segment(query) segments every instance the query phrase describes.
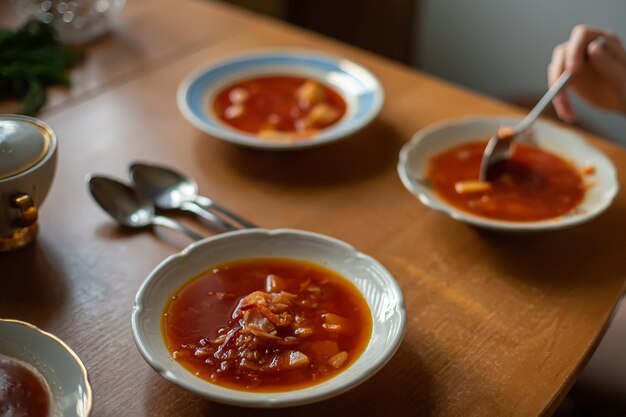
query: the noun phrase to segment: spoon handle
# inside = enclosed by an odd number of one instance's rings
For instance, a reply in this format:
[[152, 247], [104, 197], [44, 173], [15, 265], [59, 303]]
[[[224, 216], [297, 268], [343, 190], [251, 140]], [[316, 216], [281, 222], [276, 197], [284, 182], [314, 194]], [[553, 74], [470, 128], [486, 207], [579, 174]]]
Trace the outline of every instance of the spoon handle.
[[564, 71], [561, 75], [529, 113], [514, 129], [517, 134], [521, 133], [528, 128], [543, 111], [552, 100], [567, 84], [569, 82], [572, 75], [569, 71]]
[[194, 202], [199, 206], [205, 208], [211, 208], [227, 216], [231, 219], [234, 220], [246, 228], [259, 228], [259, 226], [254, 224], [223, 207], [216, 203], [208, 197], [202, 196], [197, 196]]
[[152, 224], [165, 227], [179, 232], [183, 234], [196, 241], [204, 239], [204, 237], [193, 231], [185, 227], [176, 221], [167, 217], [159, 216], [155, 216], [152, 220]]
[[201, 217], [209, 222], [214, 224], [218, 226], [223, 230], [228, 231], [237, 230], [237, 227], [230, 223], [224, 220], [207, 210], [197, 203], [193, 201], [189, 202], [185, 202], [181, 205], [181, 209], [192, 212], [197, 215]]

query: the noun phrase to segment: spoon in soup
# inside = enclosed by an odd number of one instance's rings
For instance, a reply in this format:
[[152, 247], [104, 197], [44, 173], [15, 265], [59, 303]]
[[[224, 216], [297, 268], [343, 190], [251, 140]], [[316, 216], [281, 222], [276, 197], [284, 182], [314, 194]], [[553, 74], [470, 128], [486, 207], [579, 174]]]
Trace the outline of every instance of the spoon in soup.
[[491, 137], [484, 151], [481, 162], [479, 174], [479, 181], [487, 181], [489, 170], [500, 162], [509, 159], [511, 154], [513, 144], [517, 136], [527, 130], [557, 94], [566, 86], [570, 79], [572, 74], [566, 70], [557, 80], [523, 120], [512, 128], [508, 127], [503, 127], [499, 128], [496, 134]]
[[218, 204], [210, 198], [198, 194], [198, 186], [196, 182], [176, 171], [165, 167], [140, 163], [133, 163], [130, 167], [130, 175], [137, 190], [153, 202], [159, 209], [179, 209], [192, 212], [212, 222], [220, 224], [228, 230], [236, 230], [231, 224], [224, 221], [207, 209], [212, 209], [226, 216], [246, 228], [257, 228], [260, 227], [246, 220]]
[[[513, 128], [505, 127], [501, 127], [494, 136], [491, 137], [484, 151], [481, 162], [479, 173], [479, 181], [483, 182], [487, 181], [489, 170], [500, 162], [510, 159], [512, 150], [512, 146], [516, 138], [530, 127], [552, 100], [568, 83], [572, 76], [571, 72], [565, 70], [561, 75], [554, 83], [524, 119]], [[606, 45], [606, 37], [600, 36], [594, 41], [601, 46]]]
[[88, 186], [91, 194], [96, 201], [100, 206], [105, 211], [121, 224], [128, 227], [135, 228], [142, 228], [153, 225], [166, 227], [184, 234], [190, 238], [197, 241], [205, 238], [191, 230], [188, 229], [176, 221], [170, 218], [156, 215], [154, 205], [147, 199], [138, 194], [130, 187], [113, 179], [101, 176], [90, 176], [88, 179]]

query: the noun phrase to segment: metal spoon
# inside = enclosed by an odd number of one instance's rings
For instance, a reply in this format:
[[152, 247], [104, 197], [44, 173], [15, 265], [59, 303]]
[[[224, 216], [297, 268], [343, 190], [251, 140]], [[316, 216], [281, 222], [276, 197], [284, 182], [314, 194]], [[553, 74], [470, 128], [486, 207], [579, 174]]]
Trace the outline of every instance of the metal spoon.
[[[573, 75], [568, 71], [564, 71], [561, 75], [549, 89], [524, 119], [513, 128], [503, 137], [498, 133], [491, 137], [483, 154], [480, 167], [479, 176], [479, 181], [486, 181], [488, 176], [488, 170], [499, 162], [510, 158], [512, 146], [517, 136], [529, 128], [536, 119], [543, 111], [552, 100], [567, 84]], [[605, 36], [600, 36], [593, 41], [604, 47], [607, 42]]]
[[196, 182], [176, 171], [165, 167], [140, 163], [133, 163], [130, 167], [130, 174], [137, 190], [154, 202], [159, 209], [180, 209], [190, 211], [210, 221], [218, 223], [228, 230], [233, 230], [237, 228], [206, 209], [212, 209], [219, 212], [238, 223], [247, 228], [257, 228], [260, 227], [244, 219], [227, 209], [219, 205], [208, 197], [198, 195], [198, 186]]
[[113, 179], [101, 176], [90, 176], [88, 179], [88, 186], [92, 196], [101, 207], [118, 222], [125, 226], [135, 228], [141, 228], [153, 225], [163, 226], [182, 233], [194, 240], [202, 240], [204, 237], [188, 229], [172, 219], [165, 217], [155, 215], [155, 209], [153, 204], [147, 199], [139, 195], [130, 187]]
[[557, 80], [523, 120], [511, 129], [507, 129], [507, 133], [505, 136], [498, 133], [491, 137], [484, 151], [480, 166], [479, 177], [479, 181], [486, 181], [488, 177], [488, 173], [489, 169], [501, 161], [509, 159], [513, 143], [518, 135], [522, 133], [531, 126], [536, 119], [543, 111], [556, 95], [566, 86], [570, 79], [572, 74], [566, 70]]

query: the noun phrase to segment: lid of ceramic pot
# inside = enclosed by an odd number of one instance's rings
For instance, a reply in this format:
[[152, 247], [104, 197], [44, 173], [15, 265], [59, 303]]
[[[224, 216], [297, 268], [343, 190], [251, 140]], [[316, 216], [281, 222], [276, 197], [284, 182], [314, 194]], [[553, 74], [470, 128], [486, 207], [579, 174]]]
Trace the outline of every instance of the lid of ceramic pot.
[[17, 175], [36, 165], [46, 156], [52, 143], [51, 132], [47, 129], [45, 125], [38, 123], [37, 119], [15, 115], [0, 115], [0, 180]]

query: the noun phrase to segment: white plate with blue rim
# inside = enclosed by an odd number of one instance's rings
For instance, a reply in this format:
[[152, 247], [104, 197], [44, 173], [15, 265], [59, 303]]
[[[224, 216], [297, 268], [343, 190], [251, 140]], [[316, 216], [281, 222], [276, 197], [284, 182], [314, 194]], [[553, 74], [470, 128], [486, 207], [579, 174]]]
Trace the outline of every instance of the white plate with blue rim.
[[[374, 74], [364, 67], [350, 60], [307, 50], [270, 50], [261, 52], [249, 53], [222, 60], [193, 72], [181, 82], [177, 95], [178, 107], [185, 118], [196, 127], [214, 137], [239, 145], [268, 150], [293, 150], [313, 147], [334, 142], [346, 137], [363, 128], [373, 120], [381, 109], [384, 99], [384, 92], [381, 84]], [[221, 121], [210, 106], [218, 92], [237, 81], [268, 75], [298, 76], [320, 82], [340, 94], [346, 103], [346, 112], [338, 121], [310, 137], [291, 141], [260, 139], [257, 135], [238, 130]]]
[[583, 177], [587, 187], [583, 200], [568, 213], [549, 219], [533, 221], [509, 221], [493, 219], [476, 215], [460, 209], [449, 203], [434, 190], [427, 178], [428, 161], [430, 157], [462, 144], [491, 137], [500, 126], [514, 126], [522, 119], [513, 117], [468, 117], [434, 124], [416, 132], [411, 141], [401, 149], [397, 170], [403, 185], [427, 207], [442, 212], [455, 219], [478, 227], [507, 232], [527, 232], [552, 230], [574, 226], [588, 221], [599, 215], [608, 208], [619, 190], [619, 184], [614, 165], [605, 155], [571, 130], [563, 128], [556, 124], [537, 120], [530, 129], [531, 134], [521, 140], [546, 150], [568, 161], [576, 168], [582, 169], [587, 166], [593, 166], [595, 170], [594, 174]]
[[[41, 381], [49, 393], [51, 417], [88, 417], [92, 408], [92, 391], [85, 367], [75, 352], [55, 336], [42, 330], [31, 324], [22, 321], [7, 319], [0, 319], [0, 360], [12, 362], [27, 368]], [[3, 405], [8, 406], [7, 404], [0, 404], [0, 415], [3, 411]], [[11, 410], [4, 409], [11, 415]]]

